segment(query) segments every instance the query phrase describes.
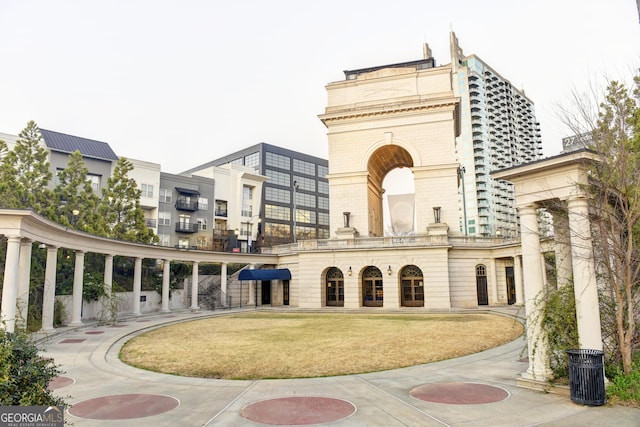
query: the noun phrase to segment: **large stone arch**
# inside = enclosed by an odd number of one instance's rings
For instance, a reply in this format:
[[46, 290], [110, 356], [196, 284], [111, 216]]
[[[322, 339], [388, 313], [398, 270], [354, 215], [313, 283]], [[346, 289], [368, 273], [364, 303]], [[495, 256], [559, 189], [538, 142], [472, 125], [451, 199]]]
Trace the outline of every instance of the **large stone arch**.
[[379, 147], [368, 156], [366, 168], [368, 175], [367, 189], [368, 213], [368, 225], [369, 235], [378, 236], [384, 235], [383, 207], [383, 196], [384, 190], [382, 185], [384, 179], [388, 173], [397, 168], [401, 168], [406, 167], [413, 168], [414, 164], [413, 156], [404, 148], [398, 145], [392, 144], [386, 144]]
[[434, 223], [434, 208], [439, 208], [441, 224], [438, 228], [438, 234], [445, 234], [450, 230], [458, 232], [460, 219], [459, 207], [461, 198], [458, 188], [458, 162], [454, 141], [459, 132], [458, 98], [454, 96], [450, 76], [450, 68], [419, 69], [412, 67], [385, 70], [371, 73], [364, 72], [348, 80], [331, 83], [327, 87], [329, 101], [324, 114], [319, 117], [327, 127], [329, 158], [330, 227], [338, 238], [347, 238], [359, 236], [383, 237], [382, 200], [382, 181], [388, 172], [398, 167], [410, 167], [413, 173], [416, 217], [415, 228], [418, 234], [432, 233], [430, 224]]

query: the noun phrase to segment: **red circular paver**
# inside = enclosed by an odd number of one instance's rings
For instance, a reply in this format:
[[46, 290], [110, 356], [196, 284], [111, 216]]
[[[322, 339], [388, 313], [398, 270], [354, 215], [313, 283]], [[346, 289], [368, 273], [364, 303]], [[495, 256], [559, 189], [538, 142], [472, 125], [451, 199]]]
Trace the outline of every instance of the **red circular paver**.
[[484, 404], [497, 402], [505, 399], [510, 395], [507, 391], [501, 388], [484, 384], [470, 383], [433, 383], [417, 387], [411, 390], [410, 395], [420, 400], [437, 403], [454, 404]]
[[275, 425], [306, 425], [332, 422], [340, 420], [353, 414], [356, 410], [355, 406], [351, 403], [347, 401], [339, 399], [322, 397], [285, 397], [266, 400], [250, 404], [243, 408], [240, 413], [242, 417], [259, 423]]
[[48, 389], [50, 390], [54, 390], [62, 388], [74, 383], [76, 382], [73, 378], [64, 376], [58, 376], [51, 379], [48, 385]]
[[97, 420], [113, 420], [139, 418], [160, 414], [176, 408], [181, 403], [176, 399], [169, 396], [145, 394], [125, 394], [100, 397], [79, 402], [72, 405], [68, 411], [72, 416]]

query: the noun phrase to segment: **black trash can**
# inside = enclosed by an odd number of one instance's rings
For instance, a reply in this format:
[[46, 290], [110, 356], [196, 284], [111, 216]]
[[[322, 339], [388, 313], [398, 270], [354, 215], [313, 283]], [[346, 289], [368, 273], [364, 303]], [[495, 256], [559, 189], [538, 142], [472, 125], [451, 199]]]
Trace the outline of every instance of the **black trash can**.
[[576, 350], [567, 350], [568, 358], [568, 365], [570, 384], [570, 397], [575, 403], [593, 406], [600, 406], [605, 404], [606, 398], [606, 394], [604, 378], [603, 351], [590, 349], [578, 349]]

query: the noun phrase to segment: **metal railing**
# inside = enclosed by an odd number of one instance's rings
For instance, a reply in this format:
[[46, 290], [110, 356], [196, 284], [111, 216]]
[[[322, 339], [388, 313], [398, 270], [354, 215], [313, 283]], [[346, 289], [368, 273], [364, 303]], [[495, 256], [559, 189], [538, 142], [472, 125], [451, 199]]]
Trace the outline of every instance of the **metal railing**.
[[198, 209], [198, 203], [196, 200], [184, 199], [178, 199], [175, 204], [175, 208], [179, 210], [197, 211]]
[[197, 223], [192, 223], [176, 222], [175, 225], [175, 231], [177, 232], [190, 233], [194, 233], [198, 231], [199, 229], [199, 224]]

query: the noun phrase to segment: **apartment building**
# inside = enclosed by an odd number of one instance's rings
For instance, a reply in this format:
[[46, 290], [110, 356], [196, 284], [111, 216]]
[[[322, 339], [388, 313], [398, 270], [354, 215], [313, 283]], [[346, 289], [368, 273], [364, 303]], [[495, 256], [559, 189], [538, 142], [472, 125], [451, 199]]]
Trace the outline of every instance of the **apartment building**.
[[56, 177], [58, 172], [68, 167], [69, 155], [76, 150], [82, 154], [84, 164], [88, 171], [87, 178], [90, 182], [95, 193], [99, 196], [101, 188], [106, 188], [107, 182], [118, 159], [118, 157], [111, 148], [108, 143], [62, 133], [44, 129], [40, 129], [41, 134], [45, 143], [46, 147], [49, 151], [49, 157], [50, 169], [54, 178], [50, 183], [50, 187], [54, 188], [57, 183]]
[[158, 201], [157, 234], [159, 238], [159, 245], [185, 249], [213, 250], [213, 234], [212, 230], [214, 209], [211, 203], [213, 199], [215, 182], [212, 178], [193, 176], [193, 177], [177, 175], [161, 172], [158, 191]]
[[268, 178], [257, 173], [255, 167], [234, 163], [228, 163], [220, 166], [208, 164], [180, 174], [183, 178], [198, 179], [208, 179], [215, 182], [215, 190], [210, 199], [213, 204], [212, 250], [220, 251], [245, 252], [257, 252], [261, 244], [261, 215], [262, 209], [260, 201], [264, 183]]
[[133, 164], [133, 169], [128, 173], [129, 178], [135, 180], [138, 186], [141, 191], [140, 204], [144, 214], [146, 225], [153, 230], [155, 234], [158, 234], [159, 191], [160, 189], [161, 165], [156, 163], [148, 162], [141, 160], [127, 158]]
[[460, 135], [456, 137], [456, 153], [461, 166], [459, 171], [462, 197], [459, 203], [460, 219], [460, 229], [466, 235], [511, 237], [518, 233], [518, 221], [514, 203], [514, 186], [508, 182], [492, 179], [490, 172], [542, 159], [542, 146], [540, 125], [535, 116], [534, 103], [523, 91], [516, 88], [509, 81], [476, 55], [465, 55], [459, 46], [457, 37], [451, 31], [450, 36], [451, 70], [454, 95], [460, 98]]
[[[260, 189], [254, 187], [252, 195], [247, 193], [251, 189], [243, 189], [243, 206], [255, 193], [259, 207], [249, 212], [241, 210], [240, 237], [242, 248], [253, 246], [254, 251], [258, 246], [270, 246], [308, 239], [325, 239], [329, 237], [329, 191], [327, 178], [328, 170], [327, 160], [284, 148], [264, 143], [260, 143], [214, 160], [186, 171], [187, 174], [207, 174], [212, 166], [221, 167], [228, 165], [244, 166], [253, 169], [254, 173], [267, 179]], [[255, 231], [256, 235], [250, 238], [258, 240], [252, 245], [248, 244], [249, 238]]]

